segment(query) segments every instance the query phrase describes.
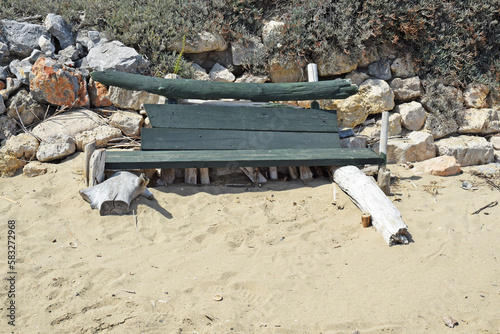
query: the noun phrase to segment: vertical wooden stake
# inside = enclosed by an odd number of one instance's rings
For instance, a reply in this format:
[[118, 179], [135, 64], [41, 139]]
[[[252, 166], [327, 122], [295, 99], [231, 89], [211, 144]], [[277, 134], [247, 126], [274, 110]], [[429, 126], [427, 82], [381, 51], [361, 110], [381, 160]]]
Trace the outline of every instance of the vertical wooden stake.
[[190, 184], [197, 184], [197, 168], [185, 168], [185, 175], [184, 177], [185, 183]]
[[207, 168], [200, 168], [200, 180], [201, 184], [210, 184], [209, 171], [209, 169]]
[[296, 167], [289, 166], [291, 167], [287, 168], [289, 169], [290, 176], [292, 180], [297, 180], [299, 177]]
[[165, 185], [172, 185], [175, 179], [175, 169], [171, 168], [167, 168], [165, 169], [161, 169], [160, 175], [160, 179], [165, 183]]
[[85, 182], [86, 187], [90, 186], [89, 185], [90, 169], [90, 162], [92, 155], [96, 149], [96, 144], [97, 143], [94, 142], [87, 144], [84, 149], [85, 159], [85, 168], [84, 172]]
[[94, 151], [92, 155], [90, 160], [89, 173], [89, 187], [92, 187], [104, 181], [105, 177], [105, 171], [106, 149], [99, 149]]
[[[387, 160], [387, 144], [388, 140], [389, 120], [389, 115], [388, 111], [383, 111], [382, 116], [382, 121], [380, 139], [380, 143], [379, 150], [380, 154]], [[377, 182], [382, 191], [388, 196], [390, 195], [390, 171], [386, 167], [385, 162], [384, 165], [379, 168]]]
[[278, 176], [277, 167], [269, 167], [269, 176], [271, 180], [277, 180], [278, 178]]

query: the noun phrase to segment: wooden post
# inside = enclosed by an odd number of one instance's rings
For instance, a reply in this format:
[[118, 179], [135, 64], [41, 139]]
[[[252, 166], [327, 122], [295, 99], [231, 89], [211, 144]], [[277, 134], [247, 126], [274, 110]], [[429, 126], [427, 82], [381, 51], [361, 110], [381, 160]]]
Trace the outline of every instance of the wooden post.
[[207, 168], [200, 168], [200, 180], [201, 184], [210, 184], [209, 171], [209, 169]]
[[94, 142], [87, 144], [84, 149], [85, 159], [85, 171], [84, 169], [85, 184], [88, 188], [89, 184], [90, 172], [90, 162], [92, 155], [96, 149], [96, 144], [97, 143]]
[[[385, 161], [387, 161], [387, 144], [388, 140], [389, 120], [389, 115], [388, 111], [382, 111], [382, 121], [380, 137], [379, 151], [380, 155], [384, 157]], [[379, 186], [386, 195], [390, 195], [390, 170], [386, 168], [386, 164], [385, 162], [379, 169], [378, 173], [377, 182]]]
[[278, 178], [278, 176], [277, 167], [269, 167], [269, 176], [271, 180], [277, 180]]
[[197, 168], [185, 168], [185, 173], [184, 177], [185, 183], [190, 184], [197, 184]]
[[258, 169], [259, 168], [247, 167], [240, 167], [240, 168], [249, 178], [253, 183], [263, 183], [267, 182], [267, 180]]
[[160, 175], [160, 179], [165, 183], [165, 185], [172, 185], [175, 179], [175, 169], [171, 168], [166, 168], [168, 169], [161, 169]]
[[94, 186], [104, 181], [105, 177], [105, 171], [106, 149], [99, 149], [94, 151], [92, 155], [90, 160], [89, 173], [89, 187]]
[[287, 169], [289, 169], [290, 176], [292, 180], [297, 180], [299, 177], [299, 175], [297, 171], [296, 167], [291, 166]]

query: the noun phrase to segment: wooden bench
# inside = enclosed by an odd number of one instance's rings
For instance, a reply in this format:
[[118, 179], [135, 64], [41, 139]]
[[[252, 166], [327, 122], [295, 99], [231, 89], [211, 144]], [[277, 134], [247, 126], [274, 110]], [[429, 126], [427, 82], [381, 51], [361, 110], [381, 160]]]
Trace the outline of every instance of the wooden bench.
[[[118, 169], [245, 167], [313, 166], [384, 164], [384, 158], [370, 149], [341, 149], [336, 111], [320, 110], [316, 102], [311, 109], [268, 103], [257, 106], [190, 105], [172, 104], [144, 105], [153, 128], [142, 128], [140, 151], [107, 151], [105, 169]], [[323, 98], [345, 98], [357, 92], [357, 87], [344, 80], [328, 82], [286, 84], [247, 84], [204, 82], [183, 79], [169, 80], [117, 72], [95, 72], [91, 76], [96, 80], [108, 85], [113, 85], [128, 89], [142, 90], [174, 98], [222, 98], [229, 97], [250, 99], [254, 101], [271, 100], [311, 100]]]

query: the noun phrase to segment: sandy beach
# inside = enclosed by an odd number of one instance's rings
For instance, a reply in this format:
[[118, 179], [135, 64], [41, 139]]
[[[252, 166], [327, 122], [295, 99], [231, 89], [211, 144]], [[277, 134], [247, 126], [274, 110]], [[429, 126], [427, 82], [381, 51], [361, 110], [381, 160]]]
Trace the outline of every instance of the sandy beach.
[[[32, 179], [23, 175], [0, 179], [1, 245], [0, 274], [8, 279], [7, 250], [8, 220], [15, 221], [15, 298], [9, 298], [9, 283], [3, 280], [1, 292], [2, 333], [346, 333], [500, 333], [500, 204], [474, 215], [470, 214], [493, 201], [500, 201], [500, 192], [469, 172], [477, 167], [464, 168], [462, 174], [450, 177], [418, 175], [395, 164], [389, 166], [394, 177], [391, 200], [400, 211], [412, 237], [410, 244], [389, 247], [375, 228], [361, 228], [361, 213], [343, 192], [333, 204], [333, 183], [326, 177], [307, 181], [273, 181], [254, 188], [235, 188], [217, 184], [198, 186], [177, 183], [172, 186], [149, 188], [155, 197], [153, 201], [140, 197], [131, 204], [137, 215], [101, 216], [77, 192], [84, 187], [82, 152], [54, 166], [56, 170]], [[8, 325], [8, 305], [15, 299], [15, 327]], [[454, 317], [459, 323], [454, 329], [446, 327], [442, 318], [445, 314]], [[477, 190], [463, 190], [462, 181], [469, 181]]]

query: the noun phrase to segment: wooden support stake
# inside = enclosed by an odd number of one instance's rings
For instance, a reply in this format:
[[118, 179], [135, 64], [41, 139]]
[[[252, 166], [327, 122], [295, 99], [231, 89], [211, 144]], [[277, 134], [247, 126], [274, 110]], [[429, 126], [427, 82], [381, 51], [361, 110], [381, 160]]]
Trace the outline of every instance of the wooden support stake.
[[200, 168], [200, 180], [201, 184], [210, 184], [209, 171], [209, 169], [207, 168]]
[[295, 167], [292, 166], [288, 167], [290, 175], [290, 178], [293, 180], [297, 180], [299, 177], [299, 175], [297, 171], [296, 167]]
[[258, 169], [259, 168], [247, 167], [240, 167], [240, 168], [250, 179], [253, 183], [263, 183], [267, 182], [267, 179], [262, 175]]
[[165, 185], [172, 185], [175, 179], [175, 169], [171, 168], [166, 168], [168, 169], [161, 169], [160, 175], [160, 179], [165, 183]]
[[185, 173], [184, 177], [185, 183], [190, 184], [197, 184], [197, 168], [185, 168]]
[[88, 188], [89, 185], [90, 167], [90, 160], [92, 156], [92, 155], [96, 149], [96, 144], [97, 143], [93, 142], [86, 145], [85, 146], [84, 150], [85, 158], [85, 171], [84, 169], [85, 184]]
[[384, 167], [381, 167], [378, 172], [377, 181], [378, 185], [385, 195], [389, 196], [390, 194], [390, 174], [391, 176], [390, 170]]
[[373, 226], [381, 233], [385, 241], [390, 245], [398, 243], [408, 243], [408, 229], [406, 225], [402, 220], [400, 212], [376, 184], [355, 166], [344, 166], [336, 170], [334, 174], [334, 180], [341, 189], [348, 194], [361, 211], [371, 214]]
[[[387, 160], [387, 147], [389, 124], [389, 115], [388, 111], [382, 111], [382, 120], [380, 138], [380, 142], [379, 151], [382, 156]], [[385, 162], [379, 169], [377, 182], [379, 186], [386, 195], [390, 195], [390, 171], [386, 167]]]
[[105, 169], [106, 149], [99, 149], [94, 151], [90, 159], [89, 168], [89, 187], [94, 186], [104, 181], [105, 177]]
[[278, 178], [278, 174], [277, 167], [269, 167], [269, 176], [271, 180], [277, 180]]

